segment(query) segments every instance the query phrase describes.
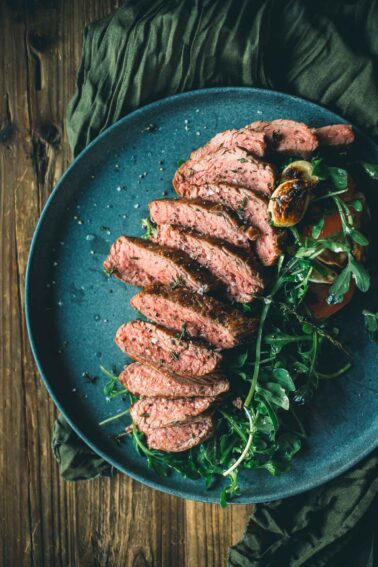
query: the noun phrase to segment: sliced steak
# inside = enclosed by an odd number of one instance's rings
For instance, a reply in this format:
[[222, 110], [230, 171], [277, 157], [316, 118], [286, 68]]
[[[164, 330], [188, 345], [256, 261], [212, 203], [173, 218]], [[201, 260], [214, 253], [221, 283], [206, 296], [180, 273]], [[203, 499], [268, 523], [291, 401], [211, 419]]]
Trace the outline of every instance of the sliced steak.
[[160, 244], [185, 251], [191, 257], [208, 270], [223, 284], [229, 295], [237, 301], [245, 303], [251, 302], [254, 298], [264, 287], [263, 279], [256, 262], [251, 256], [223, 241], [207, 236], [200, 235], [194, 231], [182, 229], [171, 225], [159, 225], [154, 239]]
[[226, 377], [216, 374], [207, 376], [203, 383], [199, 383], [193, 380], [177, 376], [138, 362], [134, 362], [126, 367], [119, 376], [120, 383], [131, 393], [138, 396], [161, 397], [169, 398], [212, 397], [218, 397], [227, 392], [230, 388], [230, 384]]
[[260, 158], [264, 156], [266, 151], [266, 141], [264, 132], [258, 132], [247, 128], [243, 128], [238, 130], [234, 129], [221, 132], [216, 135], [204, 146], [194, 151], [190, 156], [190, 160], [197, 160], [206, 156], [221, 148], [234, 149], [239, 148], [243, 149], [254, 156]]
[[296, 155], [304, 157], [310, 156], [318, 147], [318, 139], [312, 129], [303, 123], [292, 120], [279, 119], [269, 122], [257, 121], [250, 124], [246, 127], [256, 131], [264, 133], [272, 150], [276, 152], [291, 155]]
[[204, 339], [217, 348], [225, 349], [232, 348], [249, 338], [256, 327], [256, 319], [244, 315], [238, 310], [209, 296], [201, 296], [183, 288], [172, 289], [159, 285], [154, 285], [143, 290], [134, 296], [130, 301], [133, 307], [146, 317], [154, 322], [173, 329], [184, 335], [188, 335]]
[[260, 235], [255, 244], [257, 253], [263, 265], [268, 266], [275, 264], [282, 251], [281, 246], [283, 238], [283, 232], [271, 226], [269, 222], [268, 205], [268, 200], [246, 189], [225, 184], [206, 184], [202, 186], [189, 185], [178, 187], [177, 192], [180, 196], [191, 199], [202, 199], [216, 203], [221, 203], [234, 210], [249, 223], [260, 231]]
[[121, 326], [116, 333], [115, 342], [122, 350], [132, 358], [139, 361], [181, 376], [199, 377], [214, 373], [219, 367], [223, 357], [201, 341], [178, 338], [175, 332], [154, 324], [139, 320], [129, 322]]
[[251, 241], [256, 239], [259, 231], [243, 223], [234, 211], [222, 205], [199, 199], [160, 199], [149, 203], [150, 215], [153, 221], [157, 224], [171, 224], [193, 229], [202, 234], [208, 234], [221, 239], [251, 252]]
[[177, 399], [163, 398], [144, 398], [139, 400], [131, 406], [130, 411], [131, 416], [135, 424], [140, 431], [146, 434], [150, 431], [158, 428], [181, 424], [191, 421], [195, 418], [209, 409], [214, 404], [214, 398], [210, 397], [200, 397], [198, 398], [181, 398]]
[[157, 282], [165, 284], [182, 285], [190, 288], [199, 293], [205, 293], [214, 288], [214, 283], [209, 273], [207, 273], [185, 253], [159, 246], [152, 242], [141, 238], [121, 236], [112, 246], [108, 257], [103, 264], [106, 271], [114, 275], [125, 282], [142, 287]]
[[149, 448], [169, 452], [180, 452], [188, 450], [202, 443], [211, 437], [215, 431], [215, 424], [213, 415], [205, 415], [193, 422], [188, 423], [184, 425], [173, 426], [151, 430], [147, 436], [147, 443]]
[[355, 137], [352, 126], [347, 124], [334, 124], [315, 129], [315, 131], [318, 141], [321, 146], [338, 146], [349, 145], [354, 142]]
[[[273, 168], [270, 164], [257, 160], [245, 151], [239, 148], [232, 150], [225, 148], [221, 148], [197, 160], [191, 158], [181, 166], [177, 171], [173, 180], [173, 184], [176, 191], [183, 191], [187, 185], [201, 185], [205, 183], [228, 183], [232, 185], [244, 187], [269, 196], [273, 190], [275, 182], [275, 173]], [[182, 190], [179, 186], [183, 186]]]

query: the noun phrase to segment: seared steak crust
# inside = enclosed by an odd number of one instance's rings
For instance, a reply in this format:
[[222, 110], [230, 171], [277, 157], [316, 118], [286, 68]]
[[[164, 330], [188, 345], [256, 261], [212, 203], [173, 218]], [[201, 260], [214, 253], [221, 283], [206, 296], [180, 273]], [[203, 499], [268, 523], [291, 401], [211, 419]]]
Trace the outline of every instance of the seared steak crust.
[[236, 213], [230, 209], [222, 205], [199, 199], [160, 199], [149, 203], [150, 215], [153, 221], [157, 224], [170, 224], [192, 229], [202, 234], [207, 234], [225, 241], [233, 245], [244, 249], [251, 253], [251, 241], [256, 240], [259, 234], [258, 230], [243, 223]]
[[139, 320], [128, 322], [120, 327], [116, 333], [115, 342], [120, 348], [133, 359], [181, 376], [199, 377], [214, 373], [219, 367], [223, 357], [201, 341], [179, 338], [175, 332], [154, 324]]
[[160, 225], [154, 237], [160, 244], [183, 250], [201, 265], [209, 270], [217, 279], [223, 283], [229, 295], [239, 302], [251, 302], [254, 298], [264, 287], [263, 279], [256, 263], [251, 257], [228, 244], [220, 240], [198, 234], [193, 231], [181, 229], [170, 225]]
[[218, 348], [225, 349], [232, 348], [250, 337], [256, 327], [256, 320], [245, 316], [238, 310], [209, 296], [200, 296], [184, 288], [172, 290], [160, 285], [155, 285], [142, 290], [131, 299], [132, 306], [153, 322], [157, 323], [195, 337], [202, 338]]
[[186, 378], [171, 374], [144, 364], [135, 362], [125, 367], [119, 377], [120, 383], [131, 393], [138, 396], [174, 398], [209, 397], [218, 397], [225, 393], [229, 390], [230, 384], [227, 378], [217, 374], [209, 375], [204, 378], [202, 383], [196, 380]]
[[246, 221], [260, 231], [260, 235], [255, 243], [256, 247], [256, 251], [263, 265], [268, 266], [275, 264], [282, 251], [281, 246], [282, 236], [283, 232], [271, 226], [269, 222], [268, 205], [267, 199], [243, 188], [225, 184], [205, 184], [201, 186], [191, 185], [180, 186], [177, 191], [180, 196], [190, 199], [202, 199], [216, 203], [221, 203], [239, 213]]
[[202, 443], [211, 437], [215, 431], [215, 426], [214, 417], [209, 414], [195, 420], [196, 421], [181, 425], [167, 427], [151, 430], [147, 435], [147, 443], [149, 448], [169, 452], [180, 452], [188, 450]]
[[164, 284], [184, 285], [200, 293], [205, 293], [214, 288], [214, 283], [209, 273], [207, 273], [184, 252], [171, 249], [157, 245], [150, 241], [135, 237], [120, 236], [112, 246], [108, 257], [103, 264], [107, 272], [132, 285], [143, 286], [149, 285], [157, 281]]
[[190, 160], [197, 160], [206, 156], [221, 148], [233, 149], [240, 148], [246, 151], [256, 157], [260, 158], [264, 156], [266, 151], [266, 141], [264, 132], [258, 132], [247, 128], [243, 128], [238, 130], [234, 129], [221, 132], [216, 135], [204, 146], [192, 152], [190, 156]]
[[296, 155], [304, 157], [310, 156], [318, 147], [318, 140], [313, 130], [303, 123], [292, 120], [279, 119], [269, 122], [259, 121], [253, 122], [245, 127], [256, 131], [264, 133], [272, 150], [276, 152], [291, 155]]
[[185, 423], [191, 421], [210, 408], [214, 402], [214, 398], [208, 397], [180, 398], [176, 399], [164, 398], [144, 398], [139, 400], [130, 407], [130, 414], [135, 424], [140, 431], [146, 434], [151, 430], [163, 427]]
[[320, 145], [327, 146], [338, 146], [349, 145], [354, 142], [355, 137], [352, 126], [347, 124], [335, 124], [322, 127], [315, 130], [316, 135]]
[[273, 168], [270, 164], [257, 160], [245, 151], [239, 148], [232, 150], [225, 148], [221, 148], [199, 159], [190, 159], [186, 162], [177, 170], [173, 180], [173, 185], [177, 192], [184, 191], [187, 185], [202, 185], [205, 183], [228, 183], [232, 185], [243, 187], [269, 196], [273, 192], [275, 181], [275, 173]]

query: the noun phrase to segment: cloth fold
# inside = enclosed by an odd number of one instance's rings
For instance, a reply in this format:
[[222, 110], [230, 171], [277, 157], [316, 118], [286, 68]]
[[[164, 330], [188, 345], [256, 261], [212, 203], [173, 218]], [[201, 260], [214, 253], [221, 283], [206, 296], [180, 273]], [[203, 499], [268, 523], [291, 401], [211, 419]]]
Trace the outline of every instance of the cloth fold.
[[243, 539], [229, 550], [228, 561], [229, 567], [324, 567], [344, 567], [348, 565], [355, 567], [374, 567], [378, 551], [374, 547], [378, 534], [378, 504], [377, 500], [378, 486], [378, 452], [375, 452], [356, 467], [332, 481], [308, 492], [282, 501], [257, 505], [249, 521]]
[[[100, 133], [124, 115], [145, 104], [166, 96], [194, 89], [222, 86], [250, 86], [273, 89], [300, 96], [329, 107], [378, 139], [378, 91], [377, 78], [378, 34], [378, 4], [376, 0], [288, 0], [284, 2], [277, 0], [127, 0], [123, 6], [105, 19], [90, 25], [84, 30], [82, 59], [78, 74], [76, 92], [68, 107], [67, 128], [70, 143], [75, 156]], [[377, 512], [377, 452], [344, 475], [325, 485], [301, 495], [279, 502], [257, 505], [241, 541], [229, 550], [228, 567], [336, 567], [340, 566], [371, 567], [377, 562], [377, 552], [374, 546]], [[54, 428], [53, 448], [64, 479], [77, 480], [111, 473], [111, 467], [86, 447], [60, 416]]]
[[52, 440], [52, 448], [54, 456], [59, 465], [60, 473], [63, 479], [70, 481], [87, 480], [103, 476], [112, 476], [113, 472], [113, 467], [88, 447], [69, 425], [62, 415], [59, 415], [54, 424]]
[[173, 0], [128, 0], [124, 6], [106, 18], [87, 27], [84, 32], [83, 53], [77, 81], [77, 90], [69, 106], [67, 118], [68, 136], [75, 155], [97, 135], [125, 114], [143, 105], [163, 97], [185, 91], [214, 86], [254, 86], [288, 92], [328, 106], [378, 138], [378, 93], [377, 76], [378, 32], [378, 7], [376, 0], [345, 1], [303, 0]]

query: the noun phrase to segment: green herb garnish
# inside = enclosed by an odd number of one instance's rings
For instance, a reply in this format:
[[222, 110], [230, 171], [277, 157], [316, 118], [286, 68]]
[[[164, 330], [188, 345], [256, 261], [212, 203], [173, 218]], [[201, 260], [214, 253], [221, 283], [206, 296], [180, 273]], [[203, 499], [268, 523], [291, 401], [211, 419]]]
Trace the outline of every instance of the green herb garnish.
[[142, 226], [145, 230], [145, 234], [141, 238], [148, 239], [157, 234], [157, 229], [155, 223], [148, 217], [141, 219], [140, 222]]
[[375, 313], [369, 310], [366, 309], [362, 311], [362, 312], [364, 319], [365, 326], [371, 338], [377, 342], [378, 342], [378, 312]]
[[374, 164], [362, 161], [359, 162], [363, 169], [368, 175], [372, 180], [377, 181], [378, 179], [378, 164]]

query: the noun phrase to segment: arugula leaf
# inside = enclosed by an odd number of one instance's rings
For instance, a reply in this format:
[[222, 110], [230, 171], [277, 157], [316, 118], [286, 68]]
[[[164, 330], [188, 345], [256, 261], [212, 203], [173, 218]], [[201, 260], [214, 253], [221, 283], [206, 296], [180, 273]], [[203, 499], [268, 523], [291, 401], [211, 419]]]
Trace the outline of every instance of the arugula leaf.
[[258, 393], [269, 402], [273, 404], [286, 410], [290, 409], [289, 408], [289, 400], [285, 391], [283, 387], [278, 384], [274, 382], [268, 382], [263, 385], [266, 387], [258, 386], [256, 388], [256, 392]]
[[361, 200], [357, 199], [356, 200], [349, 202], [348, 205], [353, 208], [356, 212], [361, 212], [363, 209], [363, 204]]
[[294, 455], [300, 450], [302, 444], [301, 440], [298, 436], [291, 433], [285, 433], [280, 436], [278, 441], [279, 443], [280, 449], [284, 454], [284, 455], [287, 460], [291, 460]]
[[313, 166], [312, 175], [317, 176], [320, 180], [324, 181], [328, 180], [338, 189], [346, 189], [348, 185], [348, 174], [346, 170], [342, 168], [338, 167], [330, 166], [326, 165], [321, 158], [313, 160], [312, 161]]
[[127, 390], [123, 388], [119, 389], [120, 384], [117, 376], [106, 369], [102, 366], [100, 366], [101, 371], [108, 377], [108, 381], [106, 383], [104, 387], [104, 393], [107, 400], [109, 401], [116, 397], [123, 394], [127, 394]]
[[370, 243], [369, 242], [365, 236], [360, 232], [356, 229], [352, 227], [348, 227], [347, 232], [348, 236], [356, 243], [362, 246], [366, 246]]
[[348, 253], [350, 250], [350, 245], [347, 243], [336, 241], [330, 239], [328, 240], [321, 241], [321, 243], [323, 247], [332, 251], [336, 253], [345, 252], [343, 253]]
[[248, 356], [248, 351], [245, 351], [237, 353], [235, 358], [231, 363], [231, 367], [235, 369], [238, 369], [243, 367], [246, 363], [249, 355]]
[[181, 167], [185, 162], [185, 160], [180, 159], [179, 161], [178, 159], [177, 166], [177, 167]]
[[350, 286], [351, 272], [349, 265], [347, 265], [341, 272], [331, 286], [329, 290], [329, 294], [327, 298], [327, 303], [331, 305], [332, 304], [337, 304], [342, 302], [344, 296], [348, 291]]
[[358, 263], [352, 255], [350, 255], [348, 264], [354, 280], [358, 289], [363, 292], [367, 292], [370, 286], [370, 278], [369, 274], [366, 269], [361, 265], [363, 264]]
[[141, 225], [145, 230], [145, 234], [141, 237], [148, 240], [150, 237], [155, 235], [157, 231], [156, 225], [153, 223], [149, 217], [140, 220]]
[[369, 334], [372, 339], [378, 342], [378, 312], [374, 313], [371, 311], [365, 309], [362, 312], [364, 319], [365, 326]]
[[226, 508], [227, 504], [232, 497], [233, 496], [239, 493], [239, 487], [237, 481], [237, 474], [234, 470], [229, 476], [230, 480], [231, 481], [229, 486], [224, 488], [221, 492], [220, 495], [220, 503], [221, 507]]
[[374, 164], [362, 161], [359, 161], [360, 164], [364, 170], [369, 176], [369, 177], [375, 181], [377, 181], [378, 179], [378, 164]]
[[313, 169], [312, 170], [312, 175], [318, 177], [320, 181], [321, 180], [326, 180], [328, 177], [328, 169], [321, 158], [317, 158], [319, 159], [313, 159], [312, 162]]
[[328, 176], [330, 180], [337, 189], [346, 189], [348, 186], [348, 174], [346, 170], [342, 168], [338, 167], [328, 167]]
[[363, 292], [367, 292], [370, 286], [370, 276], [364, 266], [356, 261], [352, 254], [349, 254], [347, 264], [330, 288], [327, 303], [332, 304], [342, 303], [343, 297], [349, 290], [351, 276], [354, 280], [358, 289]]
[[324, 217], [323, 217], [313, 226], [312, 231], [312, 237], [315, 239], [319, 238], [320, 235], [324, 227], [325, 221]]
[[296, 387], [293, 381], [289, 372], [284, 368], [274, 368], [273, 371], [273, 375], [276, 381], [284, 388], [289, 391], [295, 391]]

